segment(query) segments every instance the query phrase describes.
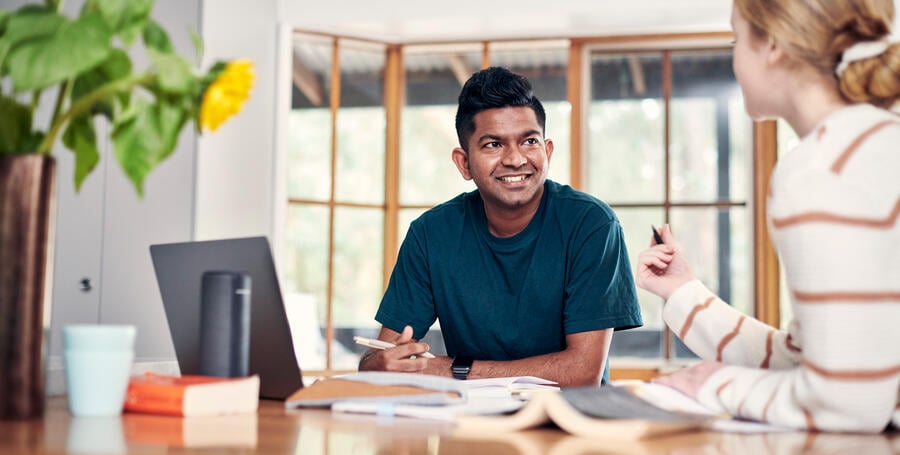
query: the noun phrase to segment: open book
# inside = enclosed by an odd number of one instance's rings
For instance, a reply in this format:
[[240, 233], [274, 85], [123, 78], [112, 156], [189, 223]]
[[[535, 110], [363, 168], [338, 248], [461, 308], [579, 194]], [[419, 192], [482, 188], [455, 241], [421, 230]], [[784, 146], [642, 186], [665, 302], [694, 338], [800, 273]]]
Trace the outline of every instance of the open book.
[[417, 404], [422, 405], [445, 405], [466, 402], [466, 392], [459, 381], [451, 378], [413, 373], [379, 372], [372, 371], [355, 373], [321, 379], [310, 385], [299, 389], [285, 400], [285, 408], [304, 407], [326, 407], [343, 401], [382, 403]]
[[469, 433], [504, 432], [523, 430], [551, 423], [574, 435], [609, 439], [630, 440], [706, 428], [714, 418], [708, 415], [669, 411], [657, 407], [638, 397], [625, 388], [608, 385], [601, 387], [581, 387], [564, 389], [560, 392], [536, 392], [524, 407], [514, 414], [499, 416], [461, 416], [457, 418], [457, 432], [461, 434]]

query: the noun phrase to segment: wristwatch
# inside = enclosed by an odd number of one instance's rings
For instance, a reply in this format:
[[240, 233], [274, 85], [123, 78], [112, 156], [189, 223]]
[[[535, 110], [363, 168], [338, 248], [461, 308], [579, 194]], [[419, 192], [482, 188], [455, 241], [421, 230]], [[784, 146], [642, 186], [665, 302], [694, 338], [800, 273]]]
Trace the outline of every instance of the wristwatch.
[[458, 356], [454, 358], [451, 366], [451, 370], [452, 374], [455, 379], [465, 380], [470, 372], [472, 364], [474, 360], [472, 357], [466, 356]]

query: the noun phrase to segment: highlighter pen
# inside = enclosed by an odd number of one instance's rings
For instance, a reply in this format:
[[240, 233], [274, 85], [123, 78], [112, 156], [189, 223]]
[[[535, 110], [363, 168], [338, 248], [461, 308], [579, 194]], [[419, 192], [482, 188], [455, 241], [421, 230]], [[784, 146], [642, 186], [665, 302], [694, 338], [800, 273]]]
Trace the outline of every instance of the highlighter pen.
[[[396, 347], [396, 345], [392, 343], [376, 339], [372, 339], [360, 336], [354, 336], [355, 343], [372, 348], [379, 349], [381, 350]], [[418, 355], [422, 357], [427, 358], [435, 358], [435, 356], [429, 352], [426, 352]]]
[[655, 242], [657, 243], [655, 244], [664, 244], [663, 240], [660, 235], [655, 226], [651, 225]]

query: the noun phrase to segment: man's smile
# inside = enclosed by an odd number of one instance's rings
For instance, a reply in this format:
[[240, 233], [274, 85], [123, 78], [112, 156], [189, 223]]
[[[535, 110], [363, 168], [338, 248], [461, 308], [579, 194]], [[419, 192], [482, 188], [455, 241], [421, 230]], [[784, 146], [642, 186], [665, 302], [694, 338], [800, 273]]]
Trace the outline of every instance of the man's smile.
[[531, 177], [531, 174], [517, 174], [515, 175], [508, 175], [504, 176], [496, 177], [496, 179], [503, 183], [509, 184], [513, 184], [523, 182]]

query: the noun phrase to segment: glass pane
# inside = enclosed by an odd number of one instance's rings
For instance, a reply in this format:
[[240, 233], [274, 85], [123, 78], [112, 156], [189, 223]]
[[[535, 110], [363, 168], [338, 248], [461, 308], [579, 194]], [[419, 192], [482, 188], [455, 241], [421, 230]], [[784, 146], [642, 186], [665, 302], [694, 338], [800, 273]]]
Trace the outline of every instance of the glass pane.
[[385, 115], [383, 95], [385, 54], [383, 46], [342, 41], [340, 51], [341, 85], [341, 102], [337, 115], [337, 146], [335, 200], [343, 202], [384, 204], [385, 134]]
[[458, 144], [454, 126], [456, 104], [433, 106], [407, 106], [401, 115], [400, 186], [399, 202], [403, 205], [433, 205], [447, 200], [461, 193], [475, 190], [475, 185], [470, 181], [465, 181], [451, 159], [451, 152]]
[[326, 365], [324, 331], [326, 315], [328, 265], [328, 251], [329, 237], [328, 208], [323, 206], [294, 204], [288, 207], [285, 234], [286, 244], [285, 259], [283, 271], [284, 277], [281, 283], [284, 294], [285, 308], [293, 336], [294, 349], [301, 369], [324, 369]]
[[360, 328], [368, 328], [364, 336], [371, 336], [373, 328], [377, 327], [374, 317], [383, 292], [382, 276], [383, 258], [383, 211], [379, 209], [369, 209], [339, 207], [335, 208], [334, 258], [333, 317], [335, 328], [335, 342], [332, 346], [332, 369], [355, 369], [360, 358], [354, 353], [355, 345], [352, 338]]
[[408, 46], [404, 48], [405, 82], [405, 105], [401, 117], [400, 172], [400, 188], [399, 201], [401, 205], [432, 205], [445, 201], [460, 193], [473, 190], [474, 184], [462, 178], [451, 159], [451, 152], [458, 144], [455, 128], [455, 116], [460, 89], [470, 75], [479, 69], [481, 64], [481, 45], [452, 45], [448, 46]]
[[[621, 208], [614, 208], [623, 228], [632, 272], [636, 271], [637, 259], [642, 250], [647, 248], [652, 237], [651, 225], [662, 226], [665, 217], [663, 208]], [[659, 329], [663, 327], [663, 322], [661, 317], [662, 299], [638, 287], [638, 296], [645, 328]]]
[[[673, 52], [672, 62], [671, 136], [670, 140], [671, 186], [671, 197], [673, 201], [712, 202], [747, 198], [747, 180], [734, 181], [733, 171], [745, 175], [746, 166], [732, 166], [730, 161], [737, 156], [743, 158], [747, 156], [752, 138], [747, 132], [748, 117], [735, 107], [735, 103], [741, 103], [740, 90], [733, 75], [731, 52], [713, 51]], [[745, 134], [734, 137], [736, 123], [743, 124]]]
[[526, 77], [532, 84], [535, 96], [540, 100], [544, 107], [546, 116], [545, 137], [553, 141], [554, 147], [548, 178], [567, 185], [570, 181], [570, 166], [571, 106], [567, 98], [567, 80], [568, 50], [569, 42], [565, 39], [551, 41], [529, 41], [505, 43], [492, 43], [489, 49], [490, 61], [492, 66], [501, 66]]
[[609, 203], [662, 203], [664, 196], [664, 106], [661, 97], [661, 59], [659, 55], [634, 54], [622, 56], [593, 54], [591, 58], [591, 101], [587, 120], [586, 190]]
[[331, 122], [330, 109], [297, 109], [292, 111], [289, 116], [288, 147], [288, 194], [290, 198], [320, 201], [326, 201], [330, 198], [331, 138]]
[[748, 201], [752, 193], [753, 177], [752, 159], [754, 155], [753, 122], [746, 113], [742, 97], [738, 97], [729, 99], [729, 118], [731, 153], [729, 160], [730, 166], [730, 175], [731, 201]]
[[292, 111], [289, 119], [288, 142], [288, 195], [292, 198], [309, 200], [326, 201], [330, 198], [331, 174], [331, 136], [332, 124], [329, 100], [332, 57], [332, 47], [331, 40], [313, 36], [299, 34], [294, 36], [292, 78]]

